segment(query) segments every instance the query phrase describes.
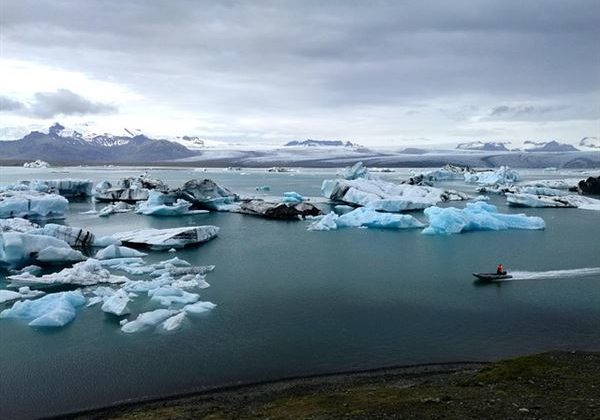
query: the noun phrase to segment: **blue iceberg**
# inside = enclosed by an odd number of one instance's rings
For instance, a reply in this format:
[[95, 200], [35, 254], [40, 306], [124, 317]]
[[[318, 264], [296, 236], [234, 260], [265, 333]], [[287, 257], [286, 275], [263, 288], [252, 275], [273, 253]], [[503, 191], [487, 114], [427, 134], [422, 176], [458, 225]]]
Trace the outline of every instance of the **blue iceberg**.
[[347, 227], [361, 227], [387, 229], [396, 229], [419, 228], [425, 226], [418, 220], [410, 215], [405, 215], [379, 212], [369, 208], [361, 207], [340, 216], [332, 212], [321, 218], [309, 226], [309, 230], [322, 230], [327, 231]]
[[295, 192], [285, 192], [283, 193], [282, 202], [285, 203], [290, 203], [295, 204], [303, 202], [305, 199], [303, 196]]
[[76, 317], [76, 309], [85, 304], [86, 300], [80, 290], [64, 292], [50, 294], [35, 300], [27, 300], [15, 303], [12, 308], [0, 312], [0, 318], [13, 318], [30, 320], [28, 325], [34, 327], [61, 327], [71, 322]]
[[423, 210], [429, 221], [429, 226], [423, 230], [423, 234], [443, 235], [482, 230], [495, 230], [520, 229], [537, 230], [545, 228], [545, 223], [543, 219], [539, 217], [532, 217], [521, 214], [503, 214], [498, 212], [495, 206], [482, 202], [477, 202], [473, 203], [467, 203], [466, 207], [462, 209], [451, 207], [450, 208], [430, 207]]

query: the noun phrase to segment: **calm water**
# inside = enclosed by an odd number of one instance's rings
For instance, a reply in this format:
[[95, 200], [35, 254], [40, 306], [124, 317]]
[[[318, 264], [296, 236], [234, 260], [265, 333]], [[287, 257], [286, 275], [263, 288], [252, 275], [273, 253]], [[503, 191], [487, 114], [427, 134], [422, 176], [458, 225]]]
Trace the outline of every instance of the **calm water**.
[[[415, 363], [466, 360], [482, 360], [551, 349], [600, 349], [600, 276], [562, 276], [549, 280], [516, 281], [486, 286], [473, 285], [470, 272], [493, 269], [500, 261], [510, 270], [537, 271], [600, 267], [600, 213], [573, 209], [509, 209], [498, 196], [491, 199], [503, 211], [542, 216], [548, 225], [545, 231], [476, 232], [446, 237], [424, 236], [418, 231], [391, 231], [352, 229], [329, 232], [309, 232], [305, 222], [281, 222], [228, 213], [214, 213], [176, 218], [160, 218], [131, 214], [116, 215], [106, 218], [78, 214], [91, 208], [91, 202], [73, 202], [65, 224], [89, 228], [98, 234], [107, 234], [143, 226], [160, 228], [197, 224], [213, 224], [221, 227], [220, 237], [206, 244], [177, 252], [177, 256], [198, 265], [216, 264], [216, 269], [206, 277], [211, 287], [200, 292], [202, 298], [219, 306], [203, 316], [194, 318], [175, 334], [144, 333], [124, 335], [115, 321], [103, 314], [97, 306], [81, 310], [73, 323], [58, 331], [35, 330], [18, 320], [0, 320], [0, 418], [33, 417], [86, 408], [144, 396], [168, 394], [221, 385], [297, 375]], [[270, 185], [274, 196], [290, 190], [317, 197], [322, 179], [331, 176], [331, 171], [273, 174], [262, 171], [194, 173], [190, 170], [157, 170], [151, 172], [174, 187], [193, 177], [209, 177], [241, 194], [256, 194], [255, 186]], [[139, 174], [140, 170], [72, 168], [69, 174], [1, 168], [1, 183], [30, 178], [84, 177], [99, 180]], [[152, 252], [147, 260], [152, 262], [173, 257], [170, 253]], [[402, 170], [384, 177], [396, 180], [410, 171]], [[550, 174], [528, 172], [527, 178], [548, 178]], [[472, 192], [471, 187], [456, 182], [453, 186]], [[146, 311], [152, 307], [141, 304], [133, 308]]]

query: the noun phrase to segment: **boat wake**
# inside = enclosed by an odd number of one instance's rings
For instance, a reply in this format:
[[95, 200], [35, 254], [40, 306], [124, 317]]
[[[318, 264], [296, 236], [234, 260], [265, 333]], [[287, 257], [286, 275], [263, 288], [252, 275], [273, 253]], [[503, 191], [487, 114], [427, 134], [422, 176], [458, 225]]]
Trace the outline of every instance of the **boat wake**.
[[562, 279], [569, 278], [586, 277], [596, 275], [600, 275], [600, 267], [593, 267], [589, 268], [585, 268], [562, 270], [540, 271], [513, 271], [509, 273], [513, 276], [511, 279], [504, 279], [499, 281], [531, 280], [552, 279]]

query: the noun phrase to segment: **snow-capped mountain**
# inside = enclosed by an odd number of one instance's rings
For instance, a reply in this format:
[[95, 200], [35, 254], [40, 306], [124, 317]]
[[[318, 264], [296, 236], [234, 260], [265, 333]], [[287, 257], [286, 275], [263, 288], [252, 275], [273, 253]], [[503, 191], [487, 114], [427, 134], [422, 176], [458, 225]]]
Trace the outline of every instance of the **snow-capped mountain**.
[[579, 151], [573, 145], [562, 143], [555, 141], [543, 142], [525, 141], [524, 143], [525, 147], [524, 151], [529, 152], [564, 152]]
[[456, 146], [456, 149], [461, 150], [484, 151], [509, 151], [509, 149], [505, 146], [511, 142], [489, 142], [475, 141], [471, 142], [461, 143]]
[[60, 162], [154, 162], [191, 157], [198, 153], [188, 149], [180, 144], [165, 140], [150, 138], [133, 130], [125, 130], [123, 135], [101, 134], [89, 133], [67, 128], [56, 122], [46, 131], [32, 131], [21, 139], [12, 141], [0, 141], [0, 154], [4, 160], [26, 160], [41, 159]]
[[596, 137], [585, 137], [580, 140], [579, 145], [579, 146], [596, 149], [600, 149], [600, 138]]

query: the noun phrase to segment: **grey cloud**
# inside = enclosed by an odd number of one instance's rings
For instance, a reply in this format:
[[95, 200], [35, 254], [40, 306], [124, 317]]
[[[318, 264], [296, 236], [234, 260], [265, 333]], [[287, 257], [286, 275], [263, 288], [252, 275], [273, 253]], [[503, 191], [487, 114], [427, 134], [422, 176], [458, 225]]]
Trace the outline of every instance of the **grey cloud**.
[[20, 110], [24, 108], [24, 104], [21, 102], [10, 98], [5, 96], [0, 96], [0, 112], [5, 112], [16, 111]]
[[95, 114], [112, 113], [117, 112], [117, 108], [110, 104], [91, 101], [67, 89], [60, 89], [55, 92], [36, 93], [33, 101], [29, 107], [29, 112], [34, 116], [41, 118], [50, 118], [59, 115], [80, 115]]

